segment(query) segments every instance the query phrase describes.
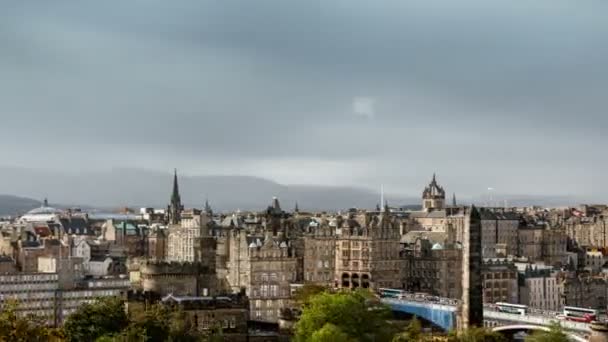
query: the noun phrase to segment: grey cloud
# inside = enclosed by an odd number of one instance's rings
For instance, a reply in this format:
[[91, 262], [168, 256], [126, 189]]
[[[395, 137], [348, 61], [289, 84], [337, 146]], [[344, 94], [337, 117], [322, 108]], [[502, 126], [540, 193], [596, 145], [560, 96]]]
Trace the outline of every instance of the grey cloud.
[[[606, 104], [608, 45], [607, 4], [601, 1], [578, 2], [541, 0], [533, 4], [510, 1], [380, 1], [212, 1], [181, 1], [25, 2], [0, 5], [0, 43], [6, 53], [0, 54], [0, 104], [2, 120], [0, 144], [32, 152], [42, 143], [56, 149], [56, 169], [74, 154], [93, 148], [97, 151], [123, 150], [123, 154], [108, 153], [108, 164], [133, 164], [133, 155], [164, 151], [150, 168], [164, 168], [166, 164], [218, 160], [249, 162], [256, 159], [292, 160], [368, 160], [379, 168], [366, 177], [349, 180], [376, 187], [374, 176], [382, 174], [404, 189], [412, 178], [439, 168], [456, 173], [454, 180], [464, 190], [480, 178], [473, 173], [483, 170], [503, 184], [520, 183], [536, 187], [534, 191], [547, 193], [560, 184], [576, 178], [581, 186], [562, 190], [602, 197], [598, 187], [608, 191], [608, 184], [590, 181], [589, 172], [595, 180], [608, 166], [594, 154], [597, 147], [605, 148]], [[352, 100], [359, 95], [374, 98], [374, 121], [353, 116]], [[529, 171], [535, 178], [549, 168], [561, 170], [538, 187], [525, 177]], [[29, 159], [12, 151], [11, 163], [34, 167]], [[584, 164], [588, 172], [570, 166]]]

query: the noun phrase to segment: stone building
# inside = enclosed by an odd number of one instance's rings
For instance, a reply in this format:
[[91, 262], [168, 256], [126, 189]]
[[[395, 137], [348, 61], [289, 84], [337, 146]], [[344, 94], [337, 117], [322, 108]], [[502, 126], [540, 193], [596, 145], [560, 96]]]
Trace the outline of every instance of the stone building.
[[578, 274], [575, 272], [562, 272], [558, 278], [564, 305], [569, 306], [598, 309], [599, 310], [605, 310], [608, 304], [608, 283], [605, 277], [597, 276], [593, 276], [589, 274]]
[[290, 242], [280, 236], [274, 237], [268, 232], [261, 246], [252, 242], [249, 247], [249, 260], [250, 270], [249, 283], [247, 287], [250, 300], [250, 311], [252, 319], [259, 321], [278, 322], [281, 310], [291, 306], [291, 284], [296, 282], [297, 274], [297, 260]]
[[12, 257], [5, 255], [0, 255], [0, 274], [9, 274], [16, 273], [17, 269], [15, 261]]
[[428, 187], [425, 188], [423, 192], [423, 210], [429, 212], [429, 211], [440, 210], [444, 209], [445, 203], [445, 191], [442, 187], [438, 185], [435, 174], [434, 174], [431, 182]]
[[509, 255], [516, 255], [518, 251], [518, 229], [520, 222], [519, 216], [516, 213], [504, 211], [497, 211], [488, 209], [480, 208], [482, 231], [482, 250], [483, 256], [488, 258], [505, 257]]
[[112, 219], [108, 219], [102, 226], [102, 231], [101, 240], [108, 242], [111, 253], [113, 256], [136, 257], [143, 257], [146, 253], [146, 246], [145, 241], [148, 227], [140, 226], [135, 222], [129, 221], [119, 221]]
[[414, 292], [423, 292], [438, 296], [457, 299], [461, 297], [462, 293], [462, 289], [460, 281], [462, 254], [462, 247], [458, 244], [446, 244], [443, 242], [433, 241], [426, 238], [417, 238], [415, 242], [406, 247], [404, 257], [405, 261], [404, 268], [406, 273], [403, 280], [406, 290]]
[[302, 281], [301, 277], [303, 260], [303, 250], [301, 255], [296, 254], [298, 249], [295, 244], [299, 240], [292, 237], [292, 224], [290, 216], [281, 209], [278, 199], [274, 198], [268, 209], [257, 216], [249, 215], [242, 217], [236, 214], [225, 217], [218, 227], [212, 228], [212, 234], [217, 238], [219, 249], [217, 253], [219, 258], [217, 263], [220, 277], [219, 281], [225, 283], [232, 293], [245, 291], [250, 300], [250, 314], [252, 320], [274, 323], [278, 322], [280, 310], [291, 307], [291, 285]]
[[163, 260], [167, 258], [167, 243], [168, 245], [167, 236], [167, 230], [163, 227], [157, 224], [151, 226], [146, 239], [146, 257], [150, 259]]
[[526, 257], [529, 261], [534, 262], [542, 260], [543, 240], [543, 235], [545, 228], [544, 226], [530, 225], [519, 226], [518, 233], [518, 255]]
[[190, 262], [195, 261], [195, 245], [198, 238], [208, 235], [210, 219], [205, 212], [195, 209], [190, 209], [181, 213], [179, 223], [175, 224], [170, 224], [168, 228], [167, 251], [167, 261]]
[[561, 286], [558, 277], [558, 272], [547, 269], [536, 270], [529, 267], [522, 275], [520, 272], [520, 287], [519, 292], [520, 294], [519, 303], [534, 308], [543, 310], [556, 311], [562, 310], [563, 302]]
[[391, 214], [389, 209], [387, 205], [380, 214], [365, 212], [350, 211], [345, 218], [339, 215], [336, 219], [335, 285], [339, 288], [400, 288], [402, 284], [402, 266], [403, 262], [399, 255], [400, 247], [400, 229], [399, 222]]
[[214, 271], [198, 262], [176, 262], [154, 261], [142, 261], [138, 266], [138, 274], [134, 276], [140, 280], [136, 287], [144, 293], [150, 293], [157, 297], [172, 294], [178, 296], [207, 296], [217, 294], [215, 275]]
[[483, 295], [484, 303], [495, 303], [499, 302], [514, 303], [518, 303], [519, 299], [518, 271], [514, 263], [506, 259], [484, 259], [482, 267], [482, 274], [484, 293]]
[[336, 251], [336, 240], [335, 229], [326, 222], [311, 221], [309, 225], [311, 229], [311, 233], [303, 238], [304, 242], [304, 252], [303, 265], [304, 279], [305, 283], [309, 283], [331, 287], [334, 286], [335, 265]]
[[561, 267], [567, 265], [569, 260], [568, 250], [567, 252], [568, 238], [565, 232], [566, 230], [554, 228], [552, 229], [545, 229], [543, 233], [542, 246], [542, 260], [547, 264], [557, 267]]
[[462, 253], [462, 304], [460, 310], [459, 325], [464, 328], [476, 326], [479, 327], [483, 326], [483, 285], [481, 277], [482, 265], [482, 243], [481, 218], [478, 210], [474, 206], [468, 209], [465, 218], [464, 237]]
[[248, 336], [249, 304], [246, 297], [239, 295], [235, 295], [216, 297], [187, 297], [171, 295], [167, 295], [160, 301], [163, 305], [173, 310], [179, 310], [185, 313], [190, 321], [199, 332], [209, 335], [221, 331], [222, 337], [224, 341], [237, 342], [244, 342], [249, 341]]
[[608, 216], [604, 215], [594, 215], [588, 216], [576, 215], [572, 215], [563, 222], [567, 236], [579, 246], [585, 248], [601, 247], [608, 246], [608, 232], [607, 228], [608, 224]]

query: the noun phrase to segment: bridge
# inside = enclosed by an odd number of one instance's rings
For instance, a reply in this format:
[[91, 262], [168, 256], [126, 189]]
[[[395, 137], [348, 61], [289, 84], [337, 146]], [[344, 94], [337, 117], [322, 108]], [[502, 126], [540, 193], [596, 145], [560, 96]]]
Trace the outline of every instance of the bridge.
[[[587, 341], [586, 337], [590, 335], [591, 331], [589, 324], [585, 323], [561, 320], [557, 319], [557, 312], [552, 312], [529, 309], [526, 315], [507, 313], [499, 311], [494, 305], [484, 305], [484, 325], [495, 331], [503, 333], [525, 331], [543, 330], [547, 331], [551, 325], [556, 322], [566, 331], [571, 339], [575, 341]], [[433, 301], [413, 296], [408, 296], [401, 299], [387, 298], [382, 298], [382, 302], [390, 306], [393, 311], [410, 314], [430, 322], [446, 331], [456, 328], [459, 301], [452, 299], [435, 297]]]

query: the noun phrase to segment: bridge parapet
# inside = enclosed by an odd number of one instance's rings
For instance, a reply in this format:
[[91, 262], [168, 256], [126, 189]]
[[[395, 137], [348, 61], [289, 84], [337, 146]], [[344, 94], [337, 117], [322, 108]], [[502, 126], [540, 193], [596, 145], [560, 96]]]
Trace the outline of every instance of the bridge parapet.
[[590, 332], [591, 330], [589, 324], [585, 323], [568, 321], [556, 319], [555, 317], [551, 317], [532, 315], [523, 315], [500, 312], [498, 311], [484, 310], [484, 318], [489, 319], [503, 321], [507, 322], [522, 323], [544, 326], [549, 326], [553, 323], [558, 323], [566, 330], [585, 332]]
[[418, 301], [411, 301], [385, 298], [381, 301], [390, 306], [393, 311], [395, 311], [410, 314], [426, 320], [442, 328], [446, 331], [450, 331], [456, 327], [456, 321], [457, 309], [455, 306], [432, 303], [426, 303]]

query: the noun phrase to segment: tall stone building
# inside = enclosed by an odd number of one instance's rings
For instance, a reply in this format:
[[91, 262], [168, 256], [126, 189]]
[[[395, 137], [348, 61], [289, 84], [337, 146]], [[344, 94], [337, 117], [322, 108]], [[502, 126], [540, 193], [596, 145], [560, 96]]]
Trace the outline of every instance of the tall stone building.
[[259, 321], [277, 322], [280, 316], [281, 310], [291, 306], [291, 284], [295, 283], [297, 274], [297, 259], [294, 254], [289, 241], [285, 240], [280, 234], [276, 237], [271, 236], [269, 231], [261, 247], [254, 243], [249, 246], [250, 280], [248, 286], [252, 318]]
[[177, 224], [169, 224], [168, 232], [167, 257], [168, 261], [179, 261], [192, 262], [196, 260], [195, 251], [195, 247], [199, 238], [208, 237], [209, 233], [209, 227], [210, 219], [205, 212], [197, 209], [190, 209], [180, 212], [180, 222]]
[[465, 328], [475, 326], [479, 327], [483, 326], [483, 286], [481, 277], [482, 265], [482, 255], [481, 218], [478, 210], [473, 205], [466, 216], [465, 221], [463, 248], [462, 277], [462, 288], [463, 292], [460, 319], [460, 327]]
[[519, 303], [534, 308], [543, 310], [558, 311], [562, 309], [563, 305], [563, 300], [561, 286], [558, 278], [560, 273], [547, 269], [533, 269], [530, 267], [521, 275], [520, 286], [519, 290], [520, 294]]
[[346, 218], [338, 216], [336, 220], [336, 247], [335, 270], [335, 285], [340, 288], [402, 288], [402, 266], [403, 262], [399, 255], [400, 247], [400, 224], [391, 213], [387, 205], [381, 213], [358, 212], [354, 211], [349, 212]]
[[336, 241], [335, 228], [330, 226], [328, 222], [322, 222], [312, 221], [309, 223], [310, 233], [302, 239], [304, 239], [304, 258], [303, 262], [304, 282], [309, 283], [326, 286], [334, 286], [335, 263], [336, 253]]
[[482, 253], [485, 258], [503, 258], [509, 255], [517, 255], [518, 249], [518, 229], [520, 222], [519, 216], [513, 212], [492, 210], [483, 208], [480, 208], [482, 231]]
[[[437, 296], [456, 299], [462, 297], [462, 285], [460, 280], [462, 265], [462, 246], [458, 243], [446, 243], [445, 239], [438, 239], [440, 234], [445, 238], [445, 233], [434, 233], [428, 232], [429, 236], [416, 237], [414, 241], [406, 244], [404, 251], [404, 265], [405, 269], [404, 286], [408, 291], [429, 293]], [[435, 238], [435, 240], [428, 239]]]
[[499, 302], [518, 303], [519, 299], [518, 271], [514, 263], [506, 259], [484, 259], [482, 270], [483, 285], [484, 291], [483, 295], [484, 303], [495, 303]]
[[434, 173], [431, 183], [424, 189], [423, 194], [423, 210], [428, 212], [435, 210], [440, 210], [444, 209], [445, 201], [445, 190], [437, 183], [435, 174]]

